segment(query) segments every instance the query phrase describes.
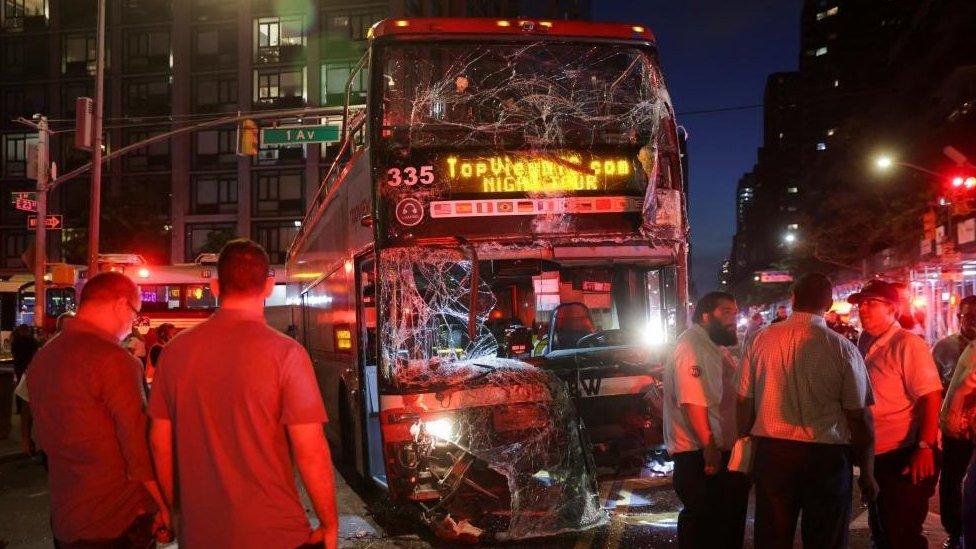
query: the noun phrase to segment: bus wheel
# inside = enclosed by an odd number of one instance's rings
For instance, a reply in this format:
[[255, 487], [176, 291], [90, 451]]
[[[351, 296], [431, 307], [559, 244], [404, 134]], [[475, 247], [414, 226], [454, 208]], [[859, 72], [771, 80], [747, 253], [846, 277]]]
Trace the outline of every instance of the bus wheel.
[[341, 461], [344, 466], [355, 467], [355, 429], [351, 412], [351, 408], [348, 399], [345, 386], [340, 386], [340, 393], [342, 396], [340, 400], [339, 411], [341, 455]]

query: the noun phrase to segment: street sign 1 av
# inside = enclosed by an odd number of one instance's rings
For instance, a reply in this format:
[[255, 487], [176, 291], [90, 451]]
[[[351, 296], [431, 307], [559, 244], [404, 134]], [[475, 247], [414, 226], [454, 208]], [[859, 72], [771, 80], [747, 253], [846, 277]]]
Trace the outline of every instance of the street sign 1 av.
[[269, 128], [262, 128], [260, 141], [264, 145], [287, 145], [313, 143], [330, 143], [339, 141], [339, 125], [319, 125], [317, 126], [300, 126]]
[[[61, 229], [63, 224], [63, 216], [59, 214], [46, 215], [45, 229], [52, 230]], [[36, 229], [37, 227], [38, 216], [34, 215], [28, 217], [28, 229]]]

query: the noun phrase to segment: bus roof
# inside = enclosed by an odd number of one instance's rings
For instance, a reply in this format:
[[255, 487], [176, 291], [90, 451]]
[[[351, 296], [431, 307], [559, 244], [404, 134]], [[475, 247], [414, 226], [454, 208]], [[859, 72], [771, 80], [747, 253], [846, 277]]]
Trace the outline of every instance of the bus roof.
[[377, 38], [389, 35], [436, 35], [469, 34], [524, 35], [635, 40], [654, 43], [655, 38], [652, 32], [645, 26], [632, 24], [521, 18], [500, 19], [490, 18], [410, 18], [408, 19], [385, 19], [375, 24], [369, 31], [369, 38]]

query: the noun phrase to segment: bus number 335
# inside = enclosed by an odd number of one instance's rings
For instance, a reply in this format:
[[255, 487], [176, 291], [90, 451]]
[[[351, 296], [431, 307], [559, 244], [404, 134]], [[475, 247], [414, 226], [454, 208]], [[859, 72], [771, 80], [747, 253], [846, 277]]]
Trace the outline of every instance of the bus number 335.
[[396, 188], [402, 184], [409, 186], [416, 185], [418, 182], [425, 185], [430, 185], [434, 183], [435, 179], [433, 168], [431, 165], [425, 165], [418, 168], [411, 166], [401, 168], [395, 167], [387, 170], [388, 179], [387, 184]]

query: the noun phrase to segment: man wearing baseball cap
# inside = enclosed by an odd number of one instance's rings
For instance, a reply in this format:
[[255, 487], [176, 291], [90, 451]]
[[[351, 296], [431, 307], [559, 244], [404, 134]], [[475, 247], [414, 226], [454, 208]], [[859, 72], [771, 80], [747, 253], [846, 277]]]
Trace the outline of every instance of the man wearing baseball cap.
[[937, 457], [938, 419], [942, 386], [938, 371], [925, 340], [898, 325], [899, 295], [895, 285], [881, 280], [872, 280], [847, 300], [857, 307], [863, 331], [857, 346], [864, 357], [876, 401], [872, 407], [876, 434], [875, 455], [875, 477], [880, 488], [876, 506], [870, 507], [872, 536], [876, 546], [926, 548], [927, 544], [922, 528], [937, 481]]

